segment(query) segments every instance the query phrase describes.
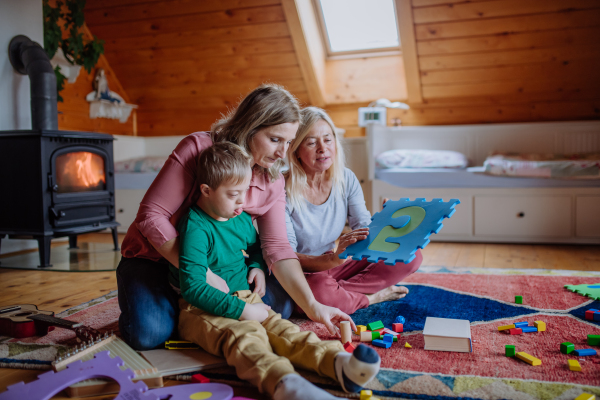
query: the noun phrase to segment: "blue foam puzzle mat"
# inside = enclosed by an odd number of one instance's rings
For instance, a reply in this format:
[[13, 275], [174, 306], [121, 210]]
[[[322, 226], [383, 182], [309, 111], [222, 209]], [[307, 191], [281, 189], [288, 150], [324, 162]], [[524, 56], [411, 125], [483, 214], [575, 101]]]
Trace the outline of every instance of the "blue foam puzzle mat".
[[[357, 260], [366, 258], [370, 262], [384, 261], [385, 264], [392, 265], [400, 262], [409, 263], [415, 258], [416, 251], [423, 248], [430, 242], [429, 238], [431, 234], [439, 232], [443, 226], [441, 222], [445, 218], [449, 218], [454, 214], [456, 205], [461, 202], [456, 198], [446, 202], [438, 198], [428, 202], [423, 198], [418, 198], [412, 201], [406, 197], [399, 200], [386, 202], [382, 211], [373, 215], [371, 223], [368, 227], [369, 233], [366, 239], [353, 244], [338, 256], [343, 260], [350, 256]], [[394, 243], [400, 245], [391, 251], [371, 250], [372, 244], [377, 240], [383, 240], [387, 243]], [[410, 207], [414, 208], [411, 210], [419, 209], [420, 218], [412, 218], [408, 215], [393, 215], [399, 211]], [[390, 226], [393, 231], [383, 229]]]

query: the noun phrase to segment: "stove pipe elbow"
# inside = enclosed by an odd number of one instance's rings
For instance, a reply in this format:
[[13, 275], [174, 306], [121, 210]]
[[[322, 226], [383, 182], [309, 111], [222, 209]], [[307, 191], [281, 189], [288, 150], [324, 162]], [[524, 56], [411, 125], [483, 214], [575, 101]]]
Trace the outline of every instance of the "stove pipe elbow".
[[32, 121], [32, 130], [58, 130], [57, 89], [56, 77], [48, 56], [42, 47], [38, 43], [31, 41], [27, 36], [19, 35], [13, 38], [9, 45], [9, 59], [14, 69], [21, 74], [28, 75], [30, 79], [31, 107]]

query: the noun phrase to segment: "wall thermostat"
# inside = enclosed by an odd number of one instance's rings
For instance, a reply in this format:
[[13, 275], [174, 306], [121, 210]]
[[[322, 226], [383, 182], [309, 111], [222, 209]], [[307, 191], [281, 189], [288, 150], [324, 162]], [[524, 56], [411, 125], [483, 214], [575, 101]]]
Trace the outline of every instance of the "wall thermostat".
[[387, 125], [386, 112], [386, 107], [360, 107], [358, 110], [358, 127], [366, 127], [368, 124], [373, 123], [383, 125]]

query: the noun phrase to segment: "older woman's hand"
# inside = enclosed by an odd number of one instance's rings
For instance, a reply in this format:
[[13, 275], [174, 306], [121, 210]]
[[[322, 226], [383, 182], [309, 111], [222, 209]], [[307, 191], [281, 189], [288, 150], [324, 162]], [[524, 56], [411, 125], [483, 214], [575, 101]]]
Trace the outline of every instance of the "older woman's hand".
[[337, 248], [334, 254], [340, 262], [340, 264], [343, 263], [343, 260], [339, 259], [339, 255], [344, 252], [346, 248], [358, 241], [363, 240], [367, 238], [369, 232], [369, 228], [360, 228], [340, 236]]

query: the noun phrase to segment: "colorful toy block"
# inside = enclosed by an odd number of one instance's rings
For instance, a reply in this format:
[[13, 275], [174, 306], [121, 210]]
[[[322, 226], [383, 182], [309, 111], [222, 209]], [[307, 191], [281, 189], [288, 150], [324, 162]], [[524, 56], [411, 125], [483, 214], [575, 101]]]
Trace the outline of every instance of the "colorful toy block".
[[371, 400], [372, 396], [373, 395], [371, 390], [361, 390], [360, 395], [360, 399], [358, 400]]
[[369, 342], [373, 340], [378, 339], [380, 338], [380, 334], [379, 332], [365, 331], [363, 332], [361, 332], [361, 342]]
[[392, 343], [390, 342], [386, 342], [380, 339], [376, 339], [372, 341], [372, 345], [379, 347], [386, 348], [386, 349], [391, 347]]
[[405, 342], [405, 348], [412, 348], [412, 346], [407, 342]]
[[393, 343], [394, 339], [394, 336], [390, 334], [386, 334], [383, 336], [383, 340], [384, 342]]
[[600, 312], [598, 311], [596, 311], [593, 315], [593, 320], [597, 322], [600, 322]]
[[536, 321], [535, 320], [534, 325], [537, 329], [538, 332], [546, 331], [546, 323], [542, 321]]
[[361, 332], [363, 332], [367, 330], [367, 327], [363, 325], [358, 325], [356, 326], [357, 330], [354, 333], [359, 336], [361, 335]]
[[561, 342], [560, 349], [561, 353], [566, 354], [568, 354], [574, 351], [575, 349], [574, 344], [569, 342], [563, 342], [562, 344]]
[[589, 334], [591, 335], [587, 335], [587, 344], [590, 345], [595, 346], [599, 346], [600, 344], [600, 335], [593, 335]]
[[520, 328], [525, 326], [529, 326], [529, 323], [526, 321], [520, 321], [522, 322], [518, 322], [514, 323], [515, 328]]
[[522, 332], [525, 333], [537, 332], [538, 331], [537, 327], [530, 326], [526, 326], [521, 328]]
[[522, 329], [520, 328], [512, 328], [507, 331], [505, 331], [511, 335], [523, 334], [522, 333]]
[[443, 226], [441, 222], [445, 218], [450, 218], [455, 212], [455, 206], [461, 202], [457, 198], [446, 202], [438, 198], [428, 202], [423, 198], [418, 198], [412, 201], [406, 197], [396, 201], [387, 201], [383, 206], [383, 210], [373, 215], [372, 220], [368, 227], [369, 231], [367, 238], [351, 245], [338, 257], [344, 260], [350, 256], [355, 260], [366, 259], [374, 263], [381, 261], [388, 265], [393, 265], [400, 262], [409, 263], [415, 258], [416, 251], [425, 247], [430, 241], [429, 237], [433, 233], [438, 233]]
[[394, 328], [392, 328], [394, 332], [399, 332], [397, 333], [403, 332], [403, 324], [401, 323], [393, 323], [392, 326]]
[[518, 304], [523, 304], [523, 297], [521, 296], [515, 296], [515, 303]]
[[525, 362], [533, 366], [538, 366], [542, 364], [541, 360], [534, 357], [524, 352], [516, 352], [516, 357]]
[[582, 394], [575, 398], [574, 400], [594, 400], [596, 399], [595, 395], [586, 393], [582, 393]]
[[351, 326], [349, 321], [341, 321], [340, 324], [341, 341], [344, 343], [351, 342], [352, 340], [352, 335]]
[[405, 322], [405, 318], [402, 316], [397, 316], [394, 321], [394, 323], [404, 324]]
[[196, 374], [192, 375], [191, 380], [192, 383], [210, 383], [210, 379], [198, 373], [199, 374]]
[[343, 344], [345, 350], [350, 353], [353, 353], [356, 348], [352, 343], [353, 342], [346, 342], [348, 343], [344, 343], [344, 346]]
[[505, 356], [508, 357], [514, 357], [516, 353], [516, 350], [515, 345], [505, 345]]
[[582, 370], [580, 365], [578, 361], [576, 360], [568, 360], [569, 369], [572, 371], [576, 371], [579, 372]]
[[594, 320], [594, 316], [597, 312], [593, 310], [586, 310], [585, 313], [585, 319], [588, 320]]
[[367, 324], [367, 330], [371, 330], [372, 331], [382, 329], [384, 328], [384, 323], [383, 325], [382, 321], [377, 321]]
[[387, 328], [385, 328], [380, 331], [384, 334], [390, 334], [394, 336], [398, 336], [400, 334], [396, 332], [394, 332], [394, 331]]
[[573, 351], [575, 355], [580, 356], [592, 356], [597, 354], [597, 351], [593, 349], [578, 349]]
[[498, 331], [502, 331], [511, 329], [515, 328], [515, 325], [513, 324], [509, 325], [501, 326], [498, 327]]

